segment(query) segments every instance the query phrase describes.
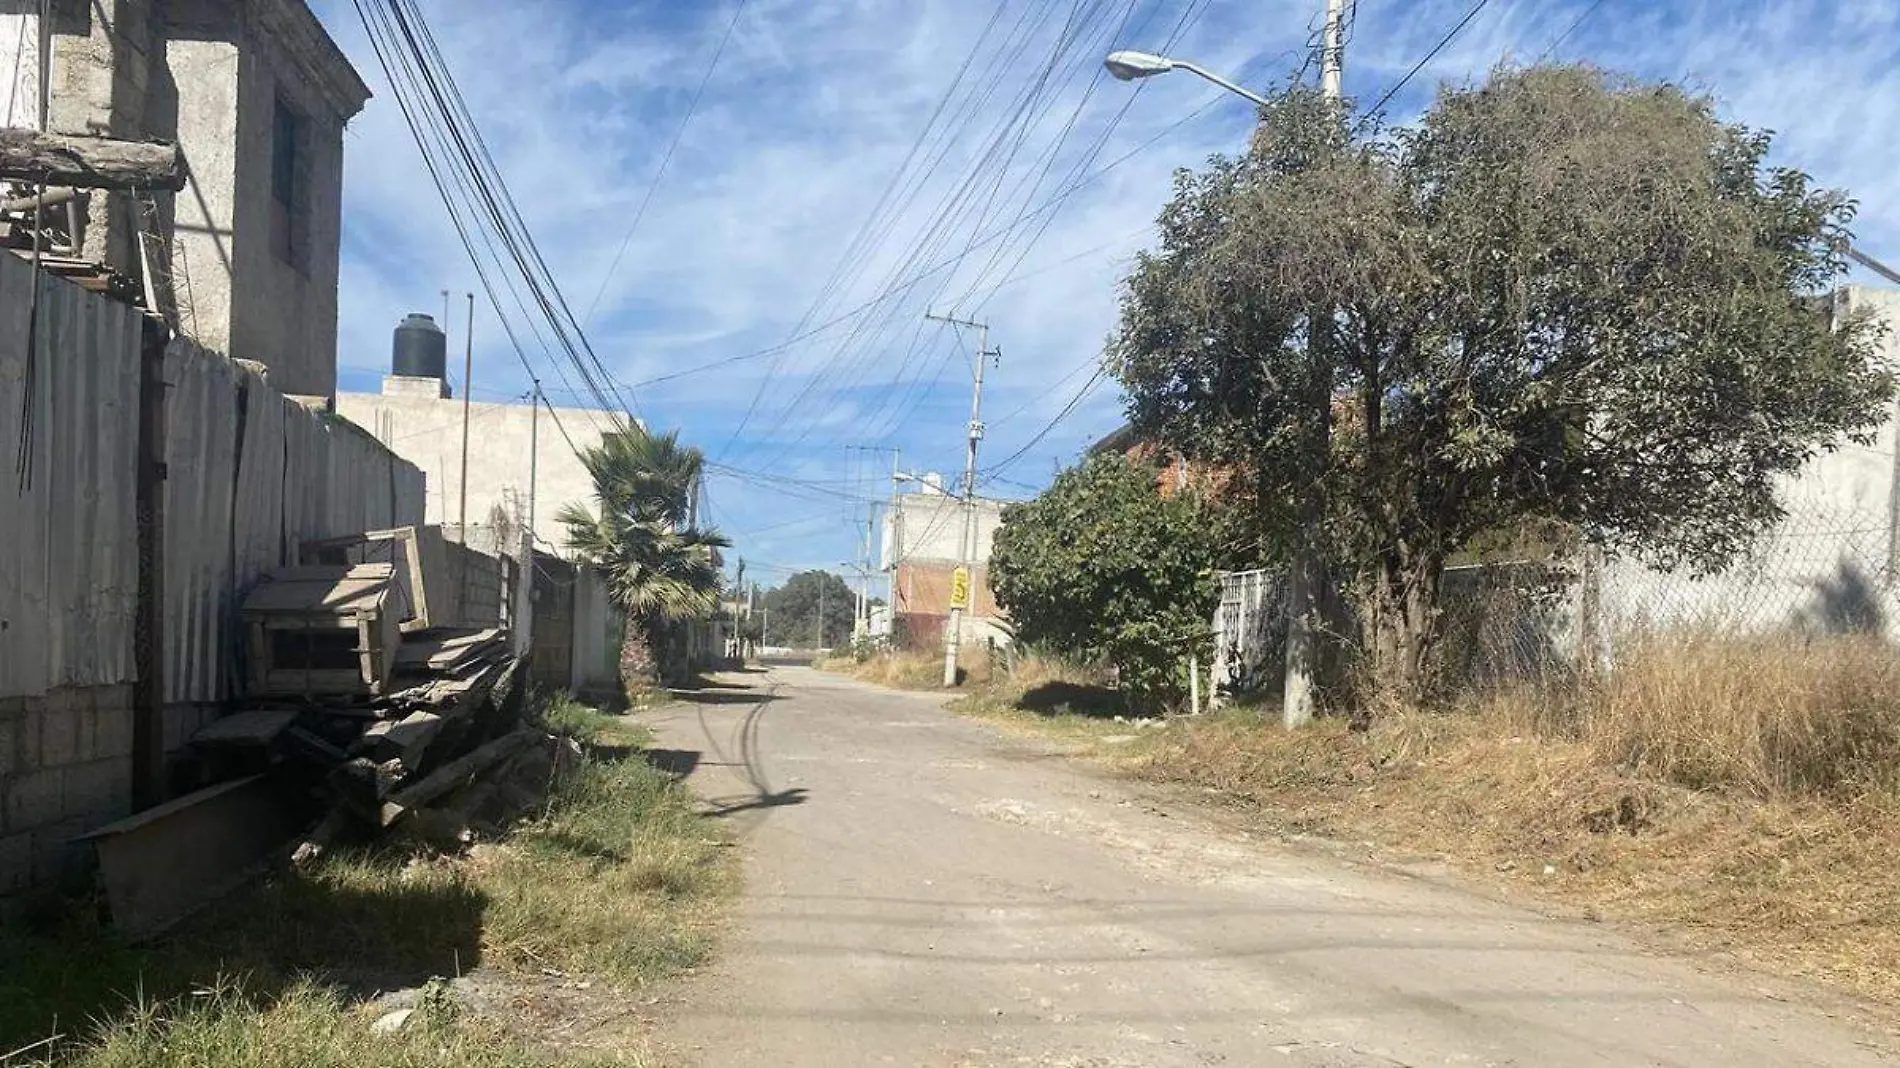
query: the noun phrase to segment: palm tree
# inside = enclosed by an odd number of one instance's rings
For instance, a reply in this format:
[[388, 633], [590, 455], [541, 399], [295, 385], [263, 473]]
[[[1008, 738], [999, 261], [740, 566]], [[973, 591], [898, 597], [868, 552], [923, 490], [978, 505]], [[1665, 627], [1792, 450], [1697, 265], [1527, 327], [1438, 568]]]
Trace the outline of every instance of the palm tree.
[[660, 682], [659, 664], [670, 623], [708, 615], [717, 607], [721, 581], [719, 549], [731, 543], [715, 530], [693, 526], [691, 498], [702, 473], [703, 455], [696, 449], [679, 445], [677, 432], [656, 436], [638, 428], [605, 436], [599, 446], [584, 451], [581, 458], [594, 481], [598, 516], [579, 504], [564, 505], [558, 515], [578, 556], [603, 572], [610, 595], [626, 616], [619, 671], [630, 698], [649, 692]]

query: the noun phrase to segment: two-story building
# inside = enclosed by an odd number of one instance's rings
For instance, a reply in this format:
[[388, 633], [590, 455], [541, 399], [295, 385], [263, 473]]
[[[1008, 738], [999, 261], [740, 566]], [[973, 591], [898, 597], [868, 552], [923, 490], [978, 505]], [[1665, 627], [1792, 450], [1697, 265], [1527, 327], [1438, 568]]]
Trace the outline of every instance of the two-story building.
[[960, 642], [966, 646], [1006, 640], [1010, 632], [990, 586], [988, 562], [1006, 502], [977, 498], [968, 509], [960, 496], [947, 492], [940, 476], [927, 475], [915, 483], [916, 491], [897, 497], [882, 521], [882, 568], [893, 576], [890, 631], [895, 642], [906, 648], [941, 647], [950, 613], [953, 572], [961, 565], [965, 526], [973, 509], [975, 541], [970, 557], [976, 562], [971, 574], [970, 605], [964, 619]]
[[367, 86], [303, 0], [51, 0], [49, 25], [41, 27], [38, 3], [0, 3], [0, 126], [175, 143], [182, 152], [189, 176], [183, 191], [59, 192], [48, 219], [65, 229], [66, 252], [140, 280], [149, 266], [163, 309], [179, 331], [209, 349], [266, 366], [272, 386], [315, 405], [327, 406], [335, 391], [344, 127], [370, 97]]

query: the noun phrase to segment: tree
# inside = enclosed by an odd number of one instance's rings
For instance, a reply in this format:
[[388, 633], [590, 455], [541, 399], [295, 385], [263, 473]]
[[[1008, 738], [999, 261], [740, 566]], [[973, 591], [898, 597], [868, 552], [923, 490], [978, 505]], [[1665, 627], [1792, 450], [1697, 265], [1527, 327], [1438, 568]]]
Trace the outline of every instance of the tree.
[[1246, 471], [1246, 496], [1263, 537], [1284, 547], [1304, 507], [1322, 518], [1325, 550], [1358, 595], [1372, 665], [1405, 696], [1423, 696], [1429, 683], [1441, 575], [1447, 556], [1483, 536], [1554, 520], [1593, 543], [1661, 566], [1716, 571], [1782, 513], [1773, 486], [1818, 452], [1865, 436], [1882, 418], [1894, 384], [1872, 361], [1876, 329], [1862, 317], [1831, 322], [1822, 296], [1840, 273], [1853, 203], [1794, 170], [1767, 165], [1770, 135], [1717, 121], [1711, 102], [1674, 86], [1637, 84], [1584, 67], [1497, 70], [1484, 86], [1446, 90], [1416, 126], [1354, 140], [1348, 115], [1302, 88], [1276, 96], [1247, 155], [1178, 175], [1175, 198], [1160, 215], [1160, 250], [1141, 256], [1125, 284], [1120, 329], [1110, 343], [1110, 366], [1129, 394], [1132, 421], [1187, 455]]
[[998, 604], [1009, 614], [1018, 639], [1088, 661], [1113, 664], [1122, 689], [1134, 705], [1152, 710], [1177, 705], [1183, 695], [1186, 660], [1211, 653], [1211, 619], [1219, 598], [1212, 572], [1217, 551], [1207, 508], [1192, 494], [1161, 495], [1155, 468], [1108, 454], [1066, 471], [1038, 499], [1006, 508], [990, 559], [990, 577]]
[[676, 433], [656, 436], [637, 429], [605, 436], [600, 445], [584, 451], [581, 457], [594, 482], [597, 514], [578, 504], [568, 503], [557, 514], [577, 555], [603, 573], [610, 594], [626, 617], [620, 664], [621, 678], [631, 698], [646, 693], [661, 681], [660, 664], [674, 661], [665, 655], [670, 624], [711, 615], [719, 606], [721, 567], [718, 550], [730, 543], [715, 530], [692, 526], [690, 500], [701, 476], [703, 459], [699, 450], [679, 445]]
[[[783, 586], [767, 591], [763, 598], [766, 611], [766, 644], [793, 647], [808, 647], [815, 639], [822, 648], [834, 648], [850, 642], [856, 623], [855, 591], [839, 576], [821, 569], [794, 574]], [[819, 620], [821, 601], [823, 610], [822, 638]]]

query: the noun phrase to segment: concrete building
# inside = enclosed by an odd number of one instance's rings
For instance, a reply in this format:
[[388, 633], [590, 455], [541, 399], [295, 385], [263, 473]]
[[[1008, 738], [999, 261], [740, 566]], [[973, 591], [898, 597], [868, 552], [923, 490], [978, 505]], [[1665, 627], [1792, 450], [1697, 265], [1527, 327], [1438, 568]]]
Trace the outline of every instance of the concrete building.
[[[913, 493], [899, 496], [883, 517], [881, 541], [881, 567], [893, 577], [892, 633], [895, 643], [910, 648], [941, 646], [949, 614], [952, 576], [959, 563], [966, 513], [960, 498], [945, 491], [941, 476], [927, 475]], [[976, 518], [971, 608], [965, 615], [961, 642], [968, 646], [1008, 640], [1008, 626], [990, 588], [987, 563], [1006, 502], [978, 498], [975, 502]]]
[[[525, 402], [472, 402], [468, 408], [468, 468], [466, 517], [471, 525], [490, 524], [497, 512], [523, 524], [531, 513], [537, 549], [569, 558], [564, 529], [555, 517], [563, 504], [593, 505], [594, 482], [576, 453], [598, 446], [606, 435], [628, 425], [625, 414], [594, 409], [544, 406], [539, 411]], [[365, 429], [398, 454], [420, 467], [427, 477], [426, 520], [453, 532], [464, 512], [461, 494], [463, 403], [439, 376], [390, 374], [379, 393], [338, 392], [335, 411]]]
[[[80, 257], [142, 278], [139, 234], [156, 234], [154, 277], [182, 332], [207, 348], [266, 366], [270, 383], [285, 394], [327, 402], [334, 392], [344, 124], [361, 110], [370, 91], [302, 0], [60, 0], [51, 6], [49, 130], [177, 142], [190, 169], [189, 185], [180, 193], [91, 195], [84, 206], [74, 244]], [[14, 128], [41, 125], [38, 4], [0, 4], [0, 120]]]

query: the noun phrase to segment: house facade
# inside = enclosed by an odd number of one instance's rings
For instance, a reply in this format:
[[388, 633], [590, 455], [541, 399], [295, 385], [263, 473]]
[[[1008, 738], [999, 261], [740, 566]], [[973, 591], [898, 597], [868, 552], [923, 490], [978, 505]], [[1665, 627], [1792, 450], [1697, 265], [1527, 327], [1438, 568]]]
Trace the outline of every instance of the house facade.
[[[893, 579], [890, 633], [897, 644], [910, 648], [941, 647], [950, 615], [953, 575], [962, 562], [962, 541], [968, 513], [961, 498], [946, 491], [939, 476], [925, 476], [914, 492], [897, 497], [882, 519], [881, 566]], [[990, 587], [988, 563], [1006, 502], [977, 498], [974, 503], [976, 540], [971, 556], [977, 562], [971, 574], [970, 606], [964, 617], [960, 640], [965, 646], [1007, 641], [1011, 631]]]

